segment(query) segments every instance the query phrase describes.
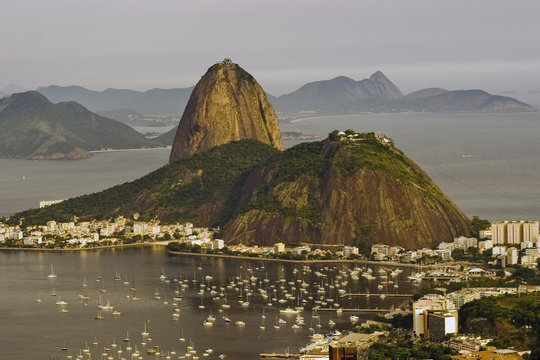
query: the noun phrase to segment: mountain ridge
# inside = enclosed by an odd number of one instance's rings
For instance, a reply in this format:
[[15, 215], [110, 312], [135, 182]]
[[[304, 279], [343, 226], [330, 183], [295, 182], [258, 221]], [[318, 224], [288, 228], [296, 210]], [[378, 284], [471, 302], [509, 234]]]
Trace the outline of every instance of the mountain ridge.
[[[296, 90], [279, 96], [267, 95], [267, 97], [281, 117], [297, 117], [307, 112], [323, 115], [332, 115], [368, 112], [404, 112], [408, 111], [429, 112], [509, 112], [534, 111], [531, 106], [514, 98], [486, 93], [490, 97], [485, 107], [469, 105], [481, 100], [482, 95], [464, 90], [446, 90], [438, 88], [425, 88], [405, 94], [380, 71], [376, 71], [368, 79], [356, 80], [346, 76], [339, 76], [332, 79], [308, 82]], [[182, 114], [194, 87], [167, 89], [156, 88], [145, 91], [136, 91], [124, 89], [109, 89], [102, 91], [89, 90], [78, 86], [66, 87], [53, 85], [37, 89], [54, 102], [74, 100], [96, 112], [127, 109], [146, 115], [161, 114], [159, 115]], [[452, 98], [460, 95], [472, 97], [466, 102], [452, 104]], [[449, 92], [447, 104], [433, 97]], [[429, 100], [435, 102], [430, 105]], [[160, 99], [155, 98], [159, 94]], [[323, 94], [324, 100], [320, 100]]]
[[111, 148], [139, 148], [145, 146], [157, 147], [161, 145], [154, 141], [148, 140], [128, 126], [114, 120], [108, 119], [91, 112], [83, 106], [73, 101], [54, 104], [41, 94], [35, 91], [17, 93], [0, 100], [0, 124], [3, 130], [0, 136], [0, 156], [5, 157], [40, 159], [77, 159], [91, 156], [89, 151]]

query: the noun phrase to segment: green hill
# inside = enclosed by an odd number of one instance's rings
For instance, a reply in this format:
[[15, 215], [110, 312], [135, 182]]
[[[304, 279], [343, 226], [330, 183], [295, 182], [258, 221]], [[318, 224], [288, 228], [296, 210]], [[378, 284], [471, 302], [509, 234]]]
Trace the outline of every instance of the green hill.
[[354, 134], [351, 139], [334, 133], [327, 140], [300, 144], [283, 152], [253, 140], [245, 140], [229, 143], [169, 164], [142, 178], [95, 194], [81, 196], [47, 208], [26, 211], [13, 216], [10, 221], [17, 222], [22, 218], [25, 225], [45, 222], [51, 219], [65, 222], [75, 215], [86, 219], [112, 217], [119, 214], [130, 216], [137, 212], [142, 220], [157, 218], [164, 222], [189, 221], [201, 226], [220, 226], [225, 240], [230, 243], [247, 243], [269, 245], [281, 241], [291, 245], [303, 242], [326, 244], [350, 244], [383, 242], [412, 248], [449, 240], [458, 235], [469, 233], [469, 221], [419, 167], [393, 146], [392, 141], [377, 134]]
[[2, 129], [0, 136], [0, 157], [30, 158], [35, 159], [82, 158], [90, 156], [89, 151], [95, 150], [152, 147], [162, 146], [159, 142], [149, 140], [128, 126], [116, 121], [98, 115], [91, 112], [78, 103], [72, 102], [53, 104], [38, 92], [30, 91], [23, 93], [17, 93], [0, 100], [0, 125]]
[[486, 297], [464, 304], [459, 311], [459, 322], [460, 332], [468, 333], [493, 339], [493, 345], [502, 348], [514, 347], [521, 350], [536, 349], [536, 356], [540, 356], [540, 293], [520, 295], [508, 295], [497, 297]]

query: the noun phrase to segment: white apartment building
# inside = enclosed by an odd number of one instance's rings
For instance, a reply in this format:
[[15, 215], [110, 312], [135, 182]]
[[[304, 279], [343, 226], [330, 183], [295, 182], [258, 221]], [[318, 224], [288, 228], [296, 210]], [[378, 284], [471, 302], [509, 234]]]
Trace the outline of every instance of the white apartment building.
[[519, 253], [518, 249], [514, 248], [509, 248], [507, 251], [507, 264], [509, 265], [513, 265], [518, 264], [519, 258]]

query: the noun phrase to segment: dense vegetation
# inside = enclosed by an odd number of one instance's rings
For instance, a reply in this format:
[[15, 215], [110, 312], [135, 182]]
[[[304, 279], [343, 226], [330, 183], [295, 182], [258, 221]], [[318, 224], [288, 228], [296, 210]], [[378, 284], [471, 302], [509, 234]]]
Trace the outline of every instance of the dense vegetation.
[[514, 347], [520, 349], [532, 348], [537, 350], [530, 355], [540, 359], [540, 294], [515, 295], [509, 295], [498, 297], [489, 297], [483, 298], [464, 304], [459, 311], [459, 325], [463, 332], [467, 332], [493, 338], [492, 344], [500, 348]]
[[414, 341], [412, 337], [404, 335], [391, 333], [388, 337], [383, 340], [372, 345], [369, 349], [367, 358], [370, 360], [383, 360], [390, 359], [394, 360], [403, 359], [409, 359], [413, 358], [420, 359], [449, 360], [454, 353], [451, 349], [440, 343], [421, 342], [419, 343]]
[[82, 106], [74, 102], [55, 104], [51, 103], [42, 95], [36, 92], [27, 92], [13, 95], [0, 101], [0, 122], [3, 130], [0, 134], [0, 156], [7, 157], [19, 157], [46, 158], [52, 156], [61, 157], [61, 153], [69, 157], [81, 157], [88, 156], [87, 151], [112, 148], [117, 149], [149, 147], [163, 146], [162, 144], [146, 138], [128, 126], [117, 121], [105, 118], [91, 112]]
[[[245, 211], [255, 209], [278, 214], [288, 219], [295, 218], [306, 219], [315, 223], [320, 222], [319, 200], [317, 196], [318, 181], [331, 161], [319, 152], [321, 152], [322, 142], [318, 141], [299, 144], [275, 156], [268, 162], [267, 167], [271, 169], [273, 174], [270, 180], [261, 184], [256, 190], [252, 199]], [[299, 181], [306, 182], [311, 191], [306, 195], [306, 202], [293, 196], [284, 200], [283, 195], [293, 195], [288, 193], [287, 185]], [[284, 190], [276, 195], [275, 189]]]
[[[43, 224], [49, 220], [68, 221], [74, 216], [100, 219], [115, 216], [118, 212], [130, 216], [136, 212], [140, 212], [140, 219], [147, 220], [167, 211], [169, 221], [196, 220], [192, 211], [204, 204], [220, 201], [224, 204], [217, 219], [227, 219], [240, 195], [239, 187], [248, 170], [277, 153], [275, 149], [269, 146], [255, 141], [245, 140], [224, 145], [165, 166], [137, 180], [113, 187], [98, 193], [76, 197], [46, 208], [28, 210], [16, 214], [9, 219], [10, 223], [17, 223], [19, 219], [24, 219], [24, 225]], [[152, 200], [147, 204], [148, 196]], [[182, 182], [183, 177], [186, 181]]]
[[[394, 147], [392, 139], [387, 139], [388, 143], [384, 143], [373, 133], [363, 133], [350, 140], [342, 141], [341, 146], [341, 152], [348, 155], [335, 157], [334, 164], [344, 172], [352, 175], [358, 170], [364, 168], [376, 171], [380, 171], [391, 177], [399, 180], [406, 184], [415, 186], [426, 192], [429, 196], [448, 204], [449, 200], [443, 195], [441, 191], [421, 169], [408, 158], [401, 151]], [[345, 135], [352, 135], [356, 133], [352, 130], [346, 130]]]

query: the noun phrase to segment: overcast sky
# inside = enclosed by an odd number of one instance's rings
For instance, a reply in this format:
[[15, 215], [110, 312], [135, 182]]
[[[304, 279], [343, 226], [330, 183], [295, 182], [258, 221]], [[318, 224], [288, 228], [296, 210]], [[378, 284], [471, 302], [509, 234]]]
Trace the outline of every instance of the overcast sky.
[[306, 82], [331, 78], [340, 75], [361, 79], [380, 69], [405, 92], [433, 86], [450, 89], [479, 88], [494, 92], [540, 90], [540, 0], [414, 0], [288, 1], [228, 0], [214, 1], [109, 0], [1, 0], [0, 17], [0, 88], [13, 83], [32, 88], [43, 85], [79, 85], [98, 90], [110, 87], [139, 89], [181, 87], [193, 86], [210, 65], [228, 56], [253, 75], [268, 92], [277, 95], [295, 90]]

